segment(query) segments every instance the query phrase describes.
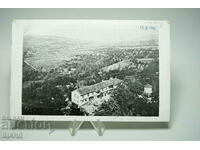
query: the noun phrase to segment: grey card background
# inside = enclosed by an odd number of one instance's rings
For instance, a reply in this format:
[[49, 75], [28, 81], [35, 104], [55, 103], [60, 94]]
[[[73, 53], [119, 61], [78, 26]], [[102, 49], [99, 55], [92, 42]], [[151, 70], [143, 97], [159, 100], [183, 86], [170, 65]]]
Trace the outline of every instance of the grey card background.
[[0, 9], [0, 113], [1, 117], [9, 115], [10, 75], [11, 33], [11, 24], [13, 19], [120, 19], [143, 20], [169, 20], [171, 23], [171, 82], [171, 108], [171, 121], [169, 125], [161, 123], [105, 123], [106, 127], [106, 131], [102, 137], [97, 136], [91, 125], [86, 122], [76, 136], [72, 137], [67, 130], [68, 122], [51, 122], [52, 126], [56, 130], [50, 134], [48, 129], [24, 129], [6, 130], [1, 127], [0, 132], [1, 140], [22, 140], [20, 139], [6, 139], [2, 137], [3, 133], [8, 132], [14, 133], [19, 132], [23, 133], [23, 140], [200, 140], [200, 61], [199, 57], [200, 53], [200, 9]]

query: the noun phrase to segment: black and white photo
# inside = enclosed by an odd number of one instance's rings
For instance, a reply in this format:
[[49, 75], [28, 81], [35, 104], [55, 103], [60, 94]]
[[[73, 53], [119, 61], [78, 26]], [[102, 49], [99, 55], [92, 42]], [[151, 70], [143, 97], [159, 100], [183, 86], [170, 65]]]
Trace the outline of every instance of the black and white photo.
[[[20, 46], [14, 46], [21, 49], [21, 61], [20, 59], [21, 66], [20, 93], [20, 101], [18, 111], [22, 116], [53, 116], [70, 118], [71, 117], [84, 118], [88, 121], [90, 117], [95, 118], [108, 117], [109, 122], [116, 119], [120, 116], [119, 120], [124, 120], [128, 121], [127, 116], [131, 121], [131, 118], [140, 118], [144, 121], [152, 120], [156, 118], [165, 118], [162, 120], [168, 120], [169, 114], [169, 98], [163, 96], [164, 91], [169, 94], [169, 84], [164, 84], [169, 77], [169, 68], [168, 60], [169, 54], [169, 24], [165, 21], [153, 21], [109, 20], [63, 20], [61, 21], [21, 21], [23, 25], [13, 27], [13, 31], [18, 30], [18, 34], [14, 34], [13, 39], [15, 40], [14, 45], [21, 43]], [[160, 29], [165, 27], [167, 32]], [[168, 72], [165, 74], [162, 69]], [[163, 64], [162, 59], [166, 59]], [[161, 68], [162, 63], [165, 67]]]

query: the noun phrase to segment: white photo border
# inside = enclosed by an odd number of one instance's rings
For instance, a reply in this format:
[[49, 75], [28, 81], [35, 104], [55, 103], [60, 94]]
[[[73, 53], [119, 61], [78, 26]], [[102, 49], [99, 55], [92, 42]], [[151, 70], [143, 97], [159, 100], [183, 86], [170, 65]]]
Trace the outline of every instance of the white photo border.
[[[170, 122], [170, 21], [165, 21], [131, 20], [77, 20], [69, 19], [67, 20], [13, 20], [12, 25], [12, 40], [11, 63], [11, 72], [10, 105], [10, 116], [16, 116], [21, 117], [26, 120], [35, 120], [56, 121], [95, 121], [100, 120], [98, 121], [119, 122]], [[59, 24], [63, 25], [71, 21], [78, 21], [82, 22], [87, 21], [114, 21], [133, 22], [137, 24], [146, 25], [158, 25], [159, 29], [159, 116], [155, 117], [133, 116], [74, 116], [68, 115], [70, 116], [44, 115], [22, 115], [22, 68], [23, 46], [23, 30], [26, 25], [35, 25], [33, 24], [42, 25], [59, 25]]]

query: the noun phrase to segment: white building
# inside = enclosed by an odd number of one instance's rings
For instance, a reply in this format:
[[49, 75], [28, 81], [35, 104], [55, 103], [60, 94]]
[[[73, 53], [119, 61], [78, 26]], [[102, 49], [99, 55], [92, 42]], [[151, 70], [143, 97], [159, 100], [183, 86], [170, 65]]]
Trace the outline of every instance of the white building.
[[71, 96], [72, 102], [73, 102], [79, 106], [79, 107], [87, 103], [91, 102], [91, 103], [96, 99], [102, 99], [108, 96], [111, 90], [112, 90], [117, 87], [118, 84], [122, 82], [123, 81], [115, 78], [114, 79], [106, 80], [99, 83], [93, 85], [87, 86], [77, 89], [73, 91], [72, 92]]
[[148, 95], [149, 97], [151, 95], [153, 91], [152, 90], [152, 85], [148, 84], [147, 83], [144, 87], [144, 93]]

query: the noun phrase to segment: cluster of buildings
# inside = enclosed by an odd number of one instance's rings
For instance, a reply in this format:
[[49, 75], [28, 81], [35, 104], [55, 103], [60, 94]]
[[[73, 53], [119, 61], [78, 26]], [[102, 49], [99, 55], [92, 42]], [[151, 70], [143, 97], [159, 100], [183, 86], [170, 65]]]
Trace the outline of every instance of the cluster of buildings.
[[[78, 82], [78, 86], [79, 88], [71, 92], [71, 99], [73, 103], [77, 104], [79, 108], [83, 109], [86, 112], [91, 115], [97, 108], [99, 106], [105, 101], [109, 100], [112, 90], [114, 89], [120, 84], [128, 82], [136, 82], [136, 80], [134, 76], [126, 76], [123, 81], [119, 79], [115, 78], [110, 78], [112, 79], [102, 81], [102, 82], [87, 86], [86, 87], [84, 81], [80, 81]], [[143, 57], [141, 58], [136, 58], [136, 62], [132, 62], [131, 59], [122, 60], [118, 62], [111, 65], [105, 67], [101, 69], [99, 73], [104, 72], [109, 72], [115, 70], [122, 70], [126, 68], [136, 68], [137, 66], [137, 69], [142, 70], [149, 64], [153, 61], [154, 61], [154, 58]], [[151, 97], [152, 92], [153, 94], [153, 89], [152, 85], [148, 84], [144, 85], [144, 90], [142, 96], [146, 96], [149, 100]], [[149, 55], [149, 53], [146, 54]]]

